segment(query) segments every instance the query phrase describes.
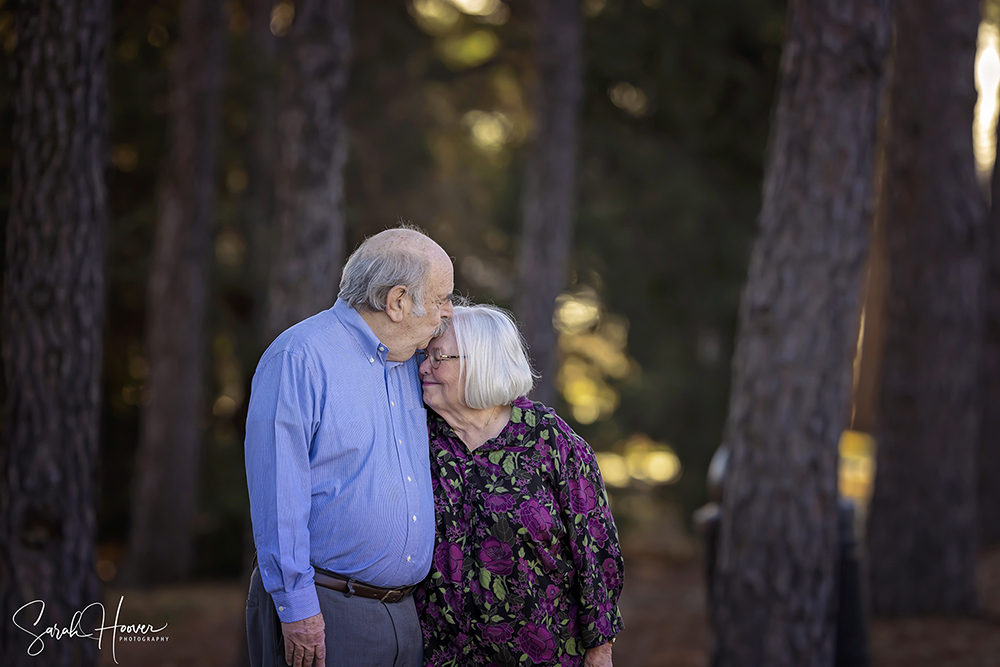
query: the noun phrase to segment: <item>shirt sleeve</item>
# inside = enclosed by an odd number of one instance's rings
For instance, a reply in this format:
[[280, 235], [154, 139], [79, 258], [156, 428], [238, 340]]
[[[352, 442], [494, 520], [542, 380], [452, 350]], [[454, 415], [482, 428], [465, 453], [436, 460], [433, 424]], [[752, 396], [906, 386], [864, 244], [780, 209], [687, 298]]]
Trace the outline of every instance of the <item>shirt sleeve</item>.
[[253, 530], [259, 568], [264, 587], [272, 596], [281, 622], [295, 622], [321, 613], [313, 579], [313, 569], [310, 563], [310, 539], [308, 523], [311, 507], [310, 448], [317, 429], [320, 411], [315, 377], [305, 359], [286, 350], [262, 361], [254, 375], [246, 425], [245, 458]]
[[624, 625], [617, 603], [623, 587], [624, 567], [616, 528], [597, 461], [590, 446], [561, 420], [556, 417], [555, 440], [559, 464], [555, 481], [560, 509], [566, 528], [580, 596], [579, 625], [584, 647], [591, 648], [610, 642], [622, 629]]

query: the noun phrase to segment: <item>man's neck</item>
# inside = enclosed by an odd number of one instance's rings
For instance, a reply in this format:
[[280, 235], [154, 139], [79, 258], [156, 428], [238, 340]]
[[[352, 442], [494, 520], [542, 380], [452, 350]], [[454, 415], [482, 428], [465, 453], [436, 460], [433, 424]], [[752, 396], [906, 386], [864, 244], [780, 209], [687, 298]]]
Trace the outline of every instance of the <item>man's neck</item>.
[[[412, 357], [414, 351], [402, 349], [400, 342], [392, 333], [392, 322], [384, 312], [375, 312], [362, 309], [358, 311], [362, 318], [382, 344], [389, 350], [388, 361], [405, 361]], [[408, 355], [403, 358], [403, 354]]]

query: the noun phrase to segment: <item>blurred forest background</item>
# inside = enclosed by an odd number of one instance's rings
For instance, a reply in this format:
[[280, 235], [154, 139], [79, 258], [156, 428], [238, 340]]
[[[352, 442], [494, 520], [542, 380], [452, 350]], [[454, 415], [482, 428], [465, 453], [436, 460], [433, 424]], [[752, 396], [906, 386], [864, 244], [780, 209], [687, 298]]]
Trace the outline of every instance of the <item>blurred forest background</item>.
[[[656, 514], [648, 504], [681, 503], [684, 516], [704, 501], [706, 464], [722, 437], [737, 309], [760, 203], [762, 161], [782, 36], [784, 3], [759, 1], [677, 2], [586, 1], [582, 7], [585, 28], [578, 209], [569, 278], [558, 314], [562, 359], [557, 408], [597, 451], [633, 457], [602, 459], [609, 487], [622, 493], [616, 509], [622, 523]], [[517, 3], [428, 1], [356, 3], [352, 22], [353, 56], [345, 114], [350, 141], [344, 175], [344, 223], [348, 253], [366, 236], [407, 219], [422, 227], [455, 257], [457, 290], [478, 300], [513, 307], [520, 196], [531, 122], [531, 7]], [[205, 348], [205, 389], [199, 428], [203, 442], [197, 530], [199, 576], [233, 576], [240, 572], [248, 510], [241, 443], [250, 379], [264, 347], [269, 250], [277, 244], [272, 195], [252, 177], [273, 169], [273, 154], [262, 163], [258, 143], [277, 141], [273, 117], [281, 70], [277, 57], [295, 16], [292, 2], [276, 3], [255, 32], [248, 3], [230, 2], [226, 6], [225, 59], [219, 127]], [[127, 542], [137, 445], [149, 367], [145, 350], [146, 299], [156, 221], [156, 186], [167, 149], [168, 64], [178, 39], [180, 2], [115, 1], [110, 57], [111, 100], [107, 306], [102, 392], [99, 540], [105, 562], [116, 564]], [[16, 38], [9, 5], [0, 20], [8, 55]]]
[[[766, 161], [774, 157], [779, 63], [792, 19], [780, 0], [592, 0], [534, 3], [529, 0], [371, 0], [360, 2], [113, 0], [109, 8], [105, 321], [102, 334], [95, 569], [110, 587], [238, 578], [248, 567], [248, 506], [242, 444], [250, 382], [259, 355], [282, 328], [333, 302], [316, 289], [304, 307], [302, 258], [314, 257], [327, 279], [362, 239], [404, 219], [422, 227], [454, 257], [458, 292], [512, 309], [532, 330], [551, 330], [556, 351], [540, 391], [596, 450], [635, 578], [687, 606], [665, 612], [637, 592], [627, 603], [640, 629], [661, 623], [699, 644], [656, 657], [625, 648], [626, 664], [706, 664], [705, 598], [692, 513], [710, 500], [705, 480], [712, 455], [727, 436], [745, 476], [768, 468], [743, 450], [730, 398], [741, 302], [762, 214]], [[837, 492], [856, 501], [862, 527], [874, 486], [876, 420], [883, 341], [900, 323], [891, 313], [882, 333], [887, 253], [900, 249], [875, 233], [870, 261], [865, 240], [856, 247], [853, 298], [827, 314], [845, 335], [848, 418], [822, 427], [834, 435], [824, 463]], [[977, 234], [984, 238], [996, 135], [1000, 3], [921, 2], [946, 15], [960, 4], [974, 23], [956, 60], [979, 89], [979, 103], [955, 127], [976, 154], [967, 164], [973, 191], [954, 189], [981, 219]], [[541, 253], [531, 261], [557, 270], [550, 327], [538, 325], [529, 301], [538, 284], [524, 274], [530, 203], [561, 187], [569, 204], [557, 214], [566, 228], [539, 232], [567, 240], [565, 265]], [[561, 48], [556, 28], [579, 29], [579, 88], [561, 88], [539, 108], [537, 91], [566, 74], [542, 58], [536, 4], [572, 14], [568, 23], [553, 19], [552, 49]], [[537, 151], [561, 126], [560, 98], [570, 109], [569, 183], [553, 183]], [[944, 603], [883, 599], [883, 613], [968, 613], [981, 607], [962, 592]], [[886, 118], [870, 115], [870, 188], [904, 159], [884, 156]], [[974, 525], [975, 467], [959, 481], [941, 472], [942, 496], [958, 494], [961, 531]], [[0, 48], [8, 71], [18, 43], [18, 0], [0, 0]], [[7, 131], [0, 133], [0, 221], [10, 219], [13, 143]], [[941, 417], [974, 450], [990, 432], [988, 409], [964, 432], [965, 417]], [[885, 196], [870, 194], [851, 210], [862, 236], [888, 203]], [[955, 580], [972, 581], [965, 553], [974, 559], [981, 542], [973, 536], [946, 567]], [[213, 591], [174, 604], [189, 618], [234, 593]], [[987, 406], [989, 387], [948, 387], [949, 400]], [[893, 626], [874, 638], [901, 647], [927, 629]], [[13, 81], [0, 79], [2, 127], [14, 126]], [[172, 409], [153, 417], [154, 386], [170, 388]], [[834, 536], [833, 504], [820, 504], [818, 527]], [[941, 634], [980, 638], [997, 629], [994, 624]], [[789, 447], [789, 484], [808, 466]], [[882, 100], [882, 64], [870, 64], [872, 91]], [[888, 34], [888, 2], [868, 2], [884, 20], [879, 34]], [[924, 449], [930, 468], [952, 455]], [[741, 544], [738, 526], [725, 528], [724, 543]], [[943, 501], [935, 518], [951, 526], [950, 506]], [[975, 369], [987, 363], [970, 357], [955, 365]], [[155, 613], [171, 606], [141, 597]], [[1000, 532], [986, 533], [982, 546], [1000, 541]], [[1000, 597], [1000, 567], [989, 589]], [[999, 338], [982, 318], [974, 326]], [[898, 496], [890, 506], [917, 507]], [[983, 461], [1000, 459], [995, 445]]]

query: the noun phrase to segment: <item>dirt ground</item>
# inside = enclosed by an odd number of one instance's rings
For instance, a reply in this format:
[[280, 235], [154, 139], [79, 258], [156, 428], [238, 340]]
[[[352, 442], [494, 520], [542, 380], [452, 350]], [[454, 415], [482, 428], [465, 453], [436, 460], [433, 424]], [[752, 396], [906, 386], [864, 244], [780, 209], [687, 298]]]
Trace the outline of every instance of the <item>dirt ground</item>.
[[[708, 636], [704, 584], [697, 558], [681, 564], [653, 554], [626, 554], [627, 580], [620, 604], [626, 625], [613, 651], [617, 667], [705, 667], [708, 663]], [[122, 597], [121, 623], [169, 624], [161, 634], [170, 637], [166, 642], [146, 643], [115, 642], [118, 664], [128, 667], [227, 667], [234, 665], [243, 617], [244, 587], [236, 582], [179, 587], [146, 592], [110, 589], [106, 601], [110, 621]], [[1000, 550], [983, 557], [978, 577], [984, 610], [980, 618], [932, 618], [877, 620], [872, 625], [872, 648], [875, 667], [1000, 667]], [[108, 643], [101, 650], [101, 666], [115, 665]]]

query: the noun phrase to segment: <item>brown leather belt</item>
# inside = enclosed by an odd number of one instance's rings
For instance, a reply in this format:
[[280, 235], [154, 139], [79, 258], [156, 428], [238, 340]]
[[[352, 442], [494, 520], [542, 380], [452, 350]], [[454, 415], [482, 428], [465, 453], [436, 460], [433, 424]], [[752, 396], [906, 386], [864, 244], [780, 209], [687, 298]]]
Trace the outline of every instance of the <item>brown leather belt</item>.
[[314, 583], [319, 586], [343, 593], [348, 597], [355, 595], [365, 598], [378, 600], [384, 603], [397, 603], [412, 593], [416, 585], [396, 589], [384, 588], [365, 584], [324, 569], [314, 566]]

